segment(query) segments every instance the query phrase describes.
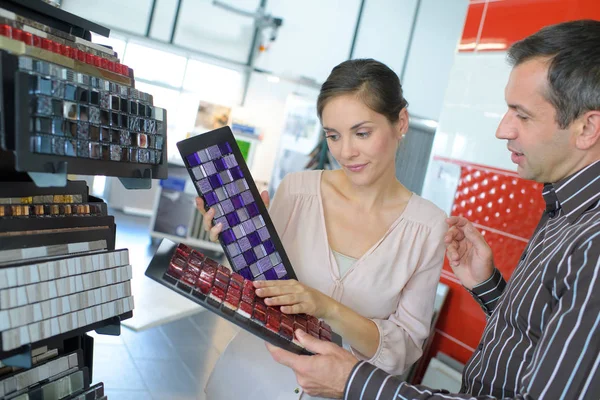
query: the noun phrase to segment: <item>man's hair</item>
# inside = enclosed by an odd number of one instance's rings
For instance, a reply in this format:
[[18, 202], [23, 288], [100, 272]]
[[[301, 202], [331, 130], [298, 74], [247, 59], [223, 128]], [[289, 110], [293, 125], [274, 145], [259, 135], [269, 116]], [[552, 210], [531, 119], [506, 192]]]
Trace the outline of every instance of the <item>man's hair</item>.
[[548, 90], [545, 95], [548, 101], [555, 107], [557, 114], [557, 123], [563, 129], [567, 128], [572, 122], [584, 113], [591, 110], [600, 110], [600, 21], [590, 20], [578, 20], [545, 27], [536, 33], [514, 44], [508, 51], [508, 60], [513, 67], [535, 58], [548, 58], [550, 62], [548, 72]]

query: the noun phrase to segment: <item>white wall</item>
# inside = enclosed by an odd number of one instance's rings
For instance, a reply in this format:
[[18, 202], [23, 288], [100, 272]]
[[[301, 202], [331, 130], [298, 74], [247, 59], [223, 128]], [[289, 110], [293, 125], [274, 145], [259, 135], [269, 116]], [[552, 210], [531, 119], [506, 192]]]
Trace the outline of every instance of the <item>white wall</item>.
[[403, 80], [405, 95], [409, 102], [410, 113], [428, 119], [439, 120], [444, 100], [445, 89], [448, 84], [456, 50], [463, 28], [469, 0], [421, 0], [420, 6], [413, 39]]
[[399, 75], [401, 74], [409, 41], [417, 0], [366, 0], [364, 6], [354, 50], [353, 58], [373, 58], [386, 64]]

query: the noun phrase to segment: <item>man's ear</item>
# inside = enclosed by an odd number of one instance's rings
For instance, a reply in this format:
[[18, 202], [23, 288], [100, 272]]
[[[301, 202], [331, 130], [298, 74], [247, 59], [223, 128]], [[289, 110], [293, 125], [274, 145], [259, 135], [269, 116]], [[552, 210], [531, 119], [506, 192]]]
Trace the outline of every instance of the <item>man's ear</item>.
[[575, 144], [579, 150], [587, 150], [597, 145], [600, 145], [600, 111], [595, 110], [586, 112], [582, 117], [583, 129], [577, 136], [575, 140]]

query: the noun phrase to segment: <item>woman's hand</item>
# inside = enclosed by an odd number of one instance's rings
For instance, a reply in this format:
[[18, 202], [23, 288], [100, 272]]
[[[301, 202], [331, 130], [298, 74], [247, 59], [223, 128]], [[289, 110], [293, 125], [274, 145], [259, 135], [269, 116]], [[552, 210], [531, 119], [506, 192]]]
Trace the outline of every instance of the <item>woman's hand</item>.
[[[196, 206], [198, 210], [203, 216], [203, 228], [209, 232], [210, 240], [214, 242], [218, 242], [218, 235], [222, 232], [223, 228], [223, 224], [221, 223], [214, 224], [213, 222], [216, 212], [215, 208], [211, 207], [208, 211], [205, 209], [203, 200], [199, 197], [196, 197]], [[270, 201], [268, 192], [264, 190], [261, 194], [261, 198], [264, 203], [266, 208], [268, 209]]]
[[276, 280], [264, 281], [253, 281], [256, 293], [260, 297], [265, 298], [265, 303], [269, 306], [281, 306], [281, 312], [288, 314], [296, 314], [305, 313], [313, 316], [319, 318], [327, 319], [334, 315], [337, 303], [334, 299], [316, 290], [302, 284], [295, 280]]

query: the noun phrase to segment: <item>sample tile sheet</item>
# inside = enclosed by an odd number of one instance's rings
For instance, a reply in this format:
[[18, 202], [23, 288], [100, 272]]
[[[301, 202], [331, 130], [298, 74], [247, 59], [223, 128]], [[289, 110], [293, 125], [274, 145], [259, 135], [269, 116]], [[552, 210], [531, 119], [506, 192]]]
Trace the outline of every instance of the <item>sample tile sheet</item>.
[[61, 356], [24, 371], [11, 374], [7, 376], [0, 377], [0, 397], [13, 395], [13, 394], [25, 391], [32, 386], [42, 382], [60, 377], [72, 370], [76, 370], [83, 366], [83, 355], [81, 351], [76, 352]]
[[204, 199], [206, 209], [213, 207], [216, 211], [214, 223], [223, 223], [223, 230], [219, 237], [220, 242], [231, 265], [235, 271], [246, 279], [255, 280], [296, 279], [295, 274], [262, 200], [229, 127], [225, 127], [176, 143], [199, 195]]
[[302, 314], [290, 315], [281, 313], [278, 307], [267, 306], [262, 299], [255, 295], [254, 287], [251, 281], [219, 264], [215, 261], [186, 246], [163, 239], [146, 272], [149, 277], [192, 300], [211, 311], [268, 342], [298, 354], [310, 354], [295, 338], [295, 330], [300, 329], [322, 340], [332, 341], [341, 346], [342, 338], [332, 331], [328, 325], [314, 317]]
[[117, 250], [23, 265], [0, 268], [0, 339], [2, 351], [9, 351], [26, 344], [34, 343], [133, 311], [133, 301], [130, 282], [132, 273], [127, 250]]
[[[0, 266], [10, 264], [18, 263], [22, 261], [50, 257], [73, 255], [79, 253], [93, 252], [107, 249], [107, 244], [106, 240], [97, 240], [97, 241], [63, 244], [44, 246], [6, 250], [0, 250]], [[0, 282], [0, 288], [2, 285]]]

